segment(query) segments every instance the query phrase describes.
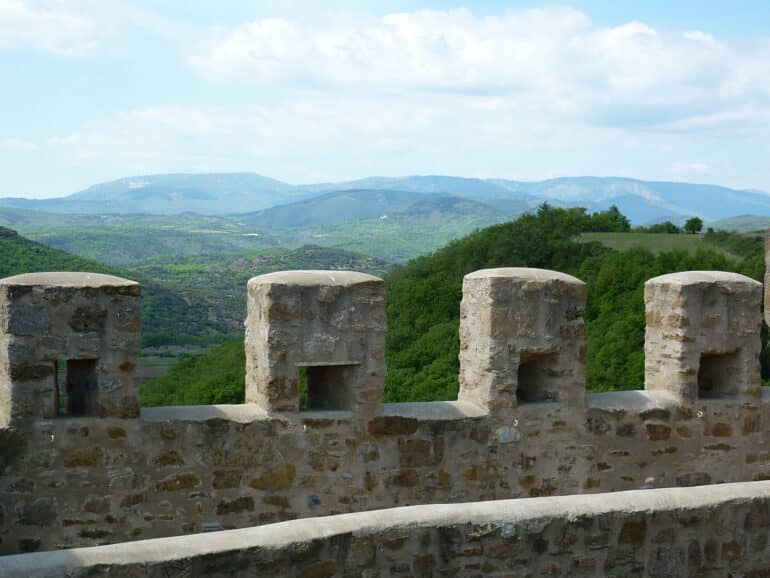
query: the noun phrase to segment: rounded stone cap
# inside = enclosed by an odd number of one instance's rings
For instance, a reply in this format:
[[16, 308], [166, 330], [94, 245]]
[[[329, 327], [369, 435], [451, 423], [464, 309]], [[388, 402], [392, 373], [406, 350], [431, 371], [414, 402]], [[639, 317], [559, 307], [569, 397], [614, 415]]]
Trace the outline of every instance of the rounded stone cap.
[[555, 281], [559, 281], [568, 284], [584, 286], [584, 282], [573, 276], [560, 272], [549, 270], [534, 268], [512, 267], [505, 268], [494, 268], [478, 270], [464, 276], [464, 280], [472, 280], [494, 278], [502, 278], [519, 279], [525, 281], [536, 281], [540, 282]]
[[22, 274], [0, 279], [0, 285], [8, 286], [27, 287], [35, 286], [52, 287], [93, 288], [110, 287], [139, 287], [137, 282], [111, 275], [83, 272], [41, 272]]
[[270, 273], [253, 277], [248, 282], [249, 286], [262, 284], [271, 285], [312, 286], [339, 286], [346, 287], [370, 282], [384, 283], [381, 278], [368, 274], [352, 271], [299, 270]]
[[702, 284], [729, 283], [735, 283], [758, 287], [762, 287], [761, 283], [747, 276], [731, 272], [717, 271], [687, 271], [662, 275], [648, 280], [644, 285], [673, 285], [678, 286]]

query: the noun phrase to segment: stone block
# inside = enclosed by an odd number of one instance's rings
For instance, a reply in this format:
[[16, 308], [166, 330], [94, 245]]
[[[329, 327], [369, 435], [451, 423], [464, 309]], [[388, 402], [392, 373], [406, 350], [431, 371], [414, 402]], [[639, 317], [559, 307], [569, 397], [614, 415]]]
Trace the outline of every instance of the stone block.
[[547, 270], [520, 268], [502, 268], [476, 271], [464, 277], [460, 325], [460, 400], [472, 402], [485, 408], [493, 415], [510, 415], [521, 404], [553, 402], [576, 407], [585, 403], [585, 335], [583, 319], [587, 290], [583, 282], [569, 275]]
[[669, 390], [684, 401], [692, 403], [701, 398], [757, 398], [761, 392], [759, 354], [761, 347], [760, 339], [762, 284], [740, 274], [714, 271], [692, 271], [661, 276], [646, 281], [644, 294], [647, 324], [645, 342], [645, 388], [652, 390]]
[[8, 376], [0, 384], [0, 427], [28, 418], [53, 418], [65, 415], [131, 418], [138, 416], [137, 387], [134, 375], [140, 351], [140, 291], [138, 283], [107, 275], [88, 273], [34, 273], [0, 279], [0, 375]]
[[288, 271], [253, 277], [248, 284], [248, 315], [246, 321], [246, 402], [257, 404], [271, 412], [295, 412], [300, 410], [300, 388], [301, 374], [306, 375], [308, 390], [308, 410], [340, 410], [351, 411], [365, 417], [373, 415], [380, 405], [386, 371], [384, 355], [386, 326], [384, 282], [377, 277], [350, 271]]

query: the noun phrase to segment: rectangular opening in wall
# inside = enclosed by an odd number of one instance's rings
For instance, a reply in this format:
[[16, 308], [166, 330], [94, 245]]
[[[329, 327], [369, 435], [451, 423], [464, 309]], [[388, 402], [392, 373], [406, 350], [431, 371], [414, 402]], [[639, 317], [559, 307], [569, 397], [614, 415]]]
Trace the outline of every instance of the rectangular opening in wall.
[[739, 350], [728, 353], [705, 353], [701, 355], [698, 373], [698, 392], [699, 398], [707, 399], [712, 398], [721, 398], [734, 396], [738, 390], [737, 379], [739, 375]]
[[551, 353], [521, 353], [518, 371], [518, 381], [516, 393], [518, 404], [553, 402], [558, 400], [559, 379], [563, 373], [558, 370], [558, 355], [555, 351]]
[[93, 359], [83, 360], [62, 360], [56, 362], [56, 383], [55, 387], [57, 414], [61, 416], [93, 416], [97, 414], [98, 383], [97, 378], [97, 360]]
[[302, 363], [300, 367], [300, 410], [305, 411], [329, 410], [338, 411], [348, 411], [352, 409], [353, 403], [353, 381], [356, 368], [358, 364], [345, 363], [307, 364]]

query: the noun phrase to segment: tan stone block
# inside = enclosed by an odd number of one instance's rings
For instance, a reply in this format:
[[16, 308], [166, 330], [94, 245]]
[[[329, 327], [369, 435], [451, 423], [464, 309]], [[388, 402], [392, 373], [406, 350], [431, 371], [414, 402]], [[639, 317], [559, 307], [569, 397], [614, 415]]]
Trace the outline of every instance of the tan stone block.
[[475, 403], [501, 419], [515, 412], [520, 404], [555, 402], [572, 407], [582, 407], [585, 394], [585, 335], [582, 318], [586, 297], [586, 285], [574, 277], [553, 271], [519, 268], [503, 268], [477, 271], [464, 277], [460, 327], [460, 400]]
[[248, 484], [253, 488], [259, 490], [272, 491], [285, 490], [291, 487], [296, 476], [296, 470], [294, 464], [283, 464], [265, 472], [260, 476], [251, 480]]

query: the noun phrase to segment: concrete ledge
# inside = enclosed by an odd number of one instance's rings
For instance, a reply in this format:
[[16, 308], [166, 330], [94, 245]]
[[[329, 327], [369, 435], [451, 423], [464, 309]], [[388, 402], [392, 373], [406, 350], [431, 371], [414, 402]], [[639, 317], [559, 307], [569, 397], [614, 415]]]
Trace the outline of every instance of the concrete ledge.
[[41, 273], [27, 273], [0, 279], [0, 285], [15, 286], [77, 287], [139, 287], [137, 282], [110, 275], [96, 273], [74, 272], [43, 272]]
[[266, 284], [291, 285], [314, 287], [321, 285], [328, 285], [349, 286], [361, 283], [375, 282], [382, 283], [381, 279], [371, 275], [354, 271], [301, 270], [294, 271], [283, 271], [259, 275], [249, 280], [249, 285]]
[[248, 423], [253, 421], [267, 419], [269, 414], [255, 404], [223, 404], [218, 405], [174, 406], [154, 407], [141, 409], [141, 419], [148, 422], [185, 421], [194, 421], [198, 422], [219, 419], [241, 423]]
[[390, 403], [382, 405], [381, 415], [392, 417], [405, 417], [428, 421], [435, 420], [452, 420], [483, 417], [488, 415], [484, 409], [470, 402], [456, 401], [439, 401], [431, 402]]
[[[219, 419], [240, 423], [247, 423], [276, 417], [345, 419], [351, 419], [351, 412], [329, 411], [301, 412], [297, 414], [276, 414], [272, 416], [255, 404], [221, 404], [223, 405], [175, 406], [141, 408], [141, 419], [146, 422], [188, 421], [197, 422]], [[656, 409], [672, 410], [683, 405], [681, 400], [670, 392], [663, 390], [629, 390], [587, 394], [586, 399], [586, 408], [610, 412], [624, 411], [633, 414]], [[484, 409], [470, 402], [456, 401], [438, 401], [434, 402], [382, 403], [380, 415], [390, 417], [404, 417], [427, 421], [442, 421], [484, 417], [488, 415]], [[761, 402], [770, 405], [770, 387], [762, 387]], [[702, 400], [701, 405], [717, 406], [728, 401], [724, 399]], [[542, 412], [549, 409], [548, 404], [540, 404]]]
[[616, 391], [590, 394], [586, 396], [586, 402], [587, 408], [608, 411], [617, 411], [640, 412], [647, 411], [651, 409], [671, 409], [681, 406], [681, 400], [673, 393], [663, 390], [629, 390], [625, 391]]
[[518, 280], [535, 281], [539, 282], [550, 281], [560, 281], [566, 283], [583, 286], [586, 284], [579, 279], [571, 275], [557, 271], [535, 268], [513, 267], [505, 267], [501, 268], [495, 268], [478, 270], [468, 274], [464, 278], [469, 279], [502, 278], [504, 279], [513, 278]]
[[[368, 538], [376, 540], [384, 535], [415, 536], [425, 529], [482, 526], [489, 537], [497, 532], [498, 540], [518, 542], [534, 528], [542, 532], [546, 524], [556, 522], [587, 526], [587, 522], [601, 518], [605, 527], [611, 527], [614, 519], [621, 527], [618, 543], [634, 546], [636, 550], [649, 543], [652, 530], [663, 531], [673, 539], [671, 524], [687, 525], [689, 534], [699, 522], [699, 533], [731, 531], [731, 528], [714, 528], [708, 519], [719, 515], [724, 508], [740, 526], [738, 531], [751, 530], [766, 531], [767, 503], [770, 498], [770, 481], [682, 488], [632, 491], [603, 494], [524, 499], [447, 505], [426, 505], [292, 521], [252, 528], [126, 543], [106, 546], [8, 556], [1, 559], [0, 576], [46, 577], [68, 575], [98, 575], [119, 572], [121, 576], [150, 575], [154, 571], [170, 571], [182, 563], [230, 553], [234, 556], [269, 559], [272, 551], [312, 543], [317, 546], [329, 539], [350, 535], [351, 542]], [[758, 568], [770, 558], [766, 547], [748, 557], [740, 568]], [[295, 555], [297, 565], [308, 563], [308, 556]], [[545, 554], [536, 547], [532, 553], [534, 559]], [[292, 576], [298, 570], [283, 568], [282, 573]], [[577, 557], [580, 553], [576, 546], [568, 555]], [[726, 568], [723, 555], [721, 568]], [[676, 560], [672, 549], [672, 565]]]
[[646, 283], [651, 285], [656, 284], [662, 284], [675, 285], [729, 283], [747, 284], [751, 286], [762, 287], [761, 283], [749, 277], [737, 273], [718, 271], [688, 271], [684, 272], [671, 273], [649, 279]]

